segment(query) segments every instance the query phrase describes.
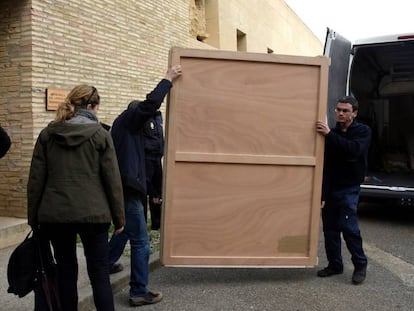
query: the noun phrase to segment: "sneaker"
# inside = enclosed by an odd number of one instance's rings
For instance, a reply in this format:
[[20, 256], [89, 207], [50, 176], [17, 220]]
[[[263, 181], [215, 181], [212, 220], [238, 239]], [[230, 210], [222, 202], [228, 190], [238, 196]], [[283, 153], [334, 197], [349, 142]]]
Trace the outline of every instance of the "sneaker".
[[352, 276], [352, 282], [354, 285], [358, 285], [363, 283], [366, 277], [366, 267], [362, 267], [364, 268], [355, 268], [355, 269]]
[[161, 301], [163, 297], [161, 292], [153, 292], [149, 291], [145, 296], [135, 297], [131, 297], [129, 298], [129, 302], [131, 306], [140, 306], [157, 303]]
[[117, 273], [123, 270], [124, 268], [122, 264], [120, 263], [116, 263], [110, 267], [110, 271], [108, 272], [111, 274]]
[[333, 269], [329, 266], [323, 269], [318, 271], [317, 274], [318, 277], [328, 277], [333, 275], [342, 274], [343, 272], [343, 270], [337, 270]]

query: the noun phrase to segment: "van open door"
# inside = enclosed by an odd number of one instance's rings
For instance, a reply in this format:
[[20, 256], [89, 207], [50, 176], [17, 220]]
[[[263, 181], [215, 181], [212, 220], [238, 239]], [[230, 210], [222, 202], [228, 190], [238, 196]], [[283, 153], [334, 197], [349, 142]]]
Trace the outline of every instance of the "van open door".
[[335, 109], [338, 98], [347, 94], [348, 76], [351, 52], [351, 42], [338, 34], [334, 30], [327, 28], [327, 31], [324, 49], [324, 56], [330, 58], [330, 60], [328, 90], [327, 107], [327, 114], [328, 124], [331, 128], [335, 126], [336, 123], [335, 118]]
[[361, 186], [360, 201], [379, 200], [383, 202], [387, 201], [403, 205], [414, 206], [414, 38], [414, 34], [399, 34], [361, 39], [352, 43], [335, 32], [328, 28], [325, 42], [324, 55], [330, 59], [328, 86], [327, 111], [328, 123], [330, 127], [335, 126], [335, 114], [334, 110], [338, 96], [353, 94], [358, 101], [358, 121], [368, 125], [372, 131], [372, 138], [368, 158], [368, 166], [367, 175], [364, 182]]

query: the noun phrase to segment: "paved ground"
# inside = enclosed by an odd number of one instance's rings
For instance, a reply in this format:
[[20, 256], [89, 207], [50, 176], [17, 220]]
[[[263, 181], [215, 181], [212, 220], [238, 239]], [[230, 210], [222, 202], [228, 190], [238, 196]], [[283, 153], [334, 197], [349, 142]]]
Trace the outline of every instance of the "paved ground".
[[[161, 267], [150, 274], [150, 287], [164, 292], [164, 300], [157, 305], [141, 307], [142, 310], [189, 311], [230, 311], [234, 310], [241, 311], [263, 310], [278, 311], [414, 311], [414, 207], [402, 207], [374, 205], [360, 208], [361, 229], [364, 237], [364, 245], [369, 261], [367, 280], [364, 284], [357, 286], [351, 284], [352, 267], [349, 252], [344, 248], [345, 274], [323, 279], [316, 277], [316, 271], [326, 265], [325, 253], [323, 249], [323, 240], [320, 236], [318, 253], [320, 261], [319, 267], [299, 269], [226, 269], [205, 268], [201, 269]], [[131, 310], [127, 302], [129, 292], [125, 289], [115, 295], [117, 311]]]
[[[353, 268], [348, 261], [344, 274], [324, 279], [316, 277], [316, 271], [327, 264], [320, 249], [321, 261], [319, 267], [299, 269], [259, 269], [173, 268], [163, 267], [155, 270], [150, 276], [150, 284], [152, 288], [163, 291], [164, 300], [156, 305], [139, 307], [143, 310], [188, 311], [224, 311], [228, 310], [249, 311], [255, 310], [284, 311], [365, 311], [369, 310], [382, 311], [414, 311], [414, 266], [375, 247], [366, 244], [366, 251], [370, 261], [367, 279], [363, 285], [357, 286], [351, 284], [351, 276]], [[127, 302], [128, 296], [128, 289], [126, 288], [115, 295], [116, 307], [117, 311], [131, 310]]]
[[[352, 267], [348, 253], [344, 248], [345, 274], [323, 279], [316, 277], [316, 271], [326, 265], [322, 237], [319, 244], [319, 253], [320, 263], [318, 267], [299, 269], [252, 269], [182, 268], [160, 267], [150, 273], [150, 287], [162, 291], [165, 299], [160, 303], [152, 306], [139, 307], [140, 310], [193, 311], [225, 311], [229, 310], [248, 311], [254, 310], [285, 311], [365, 311], [369, 310], [382, 311], [414, 311], [414, 210], [370, 209], [361, 220], [365, 249], [369, 259], [367, 280], [363, 285], [355, 286], [351, 284]], [[21, 299], [7, 293], [7, 279], [6, 275], [8, 259], [13, 247], [0, 250], [0, 310], [24, 311], [33, 309], [33, 293]], [[126, 267], [125, 271], [110, 276], [115, 293], [116, 311], [132, 310], [128, 303], [129, 258], [125, 256], [122, 260]], [[79, 247], [80, 277], [79, 281], [80, 311], [94, 310], [89, 283], [87, 277], [82, 249]], [[159, 264], [157, 254], [151, 257], [151, 266], [153, 270]]]
[[[22, 311], [33, 310], [34, 302], [34, 297], [33, 292], [22, 298], [19, 298], [12, 294], [7, 293], [8, 284], [7, 277], [7, 264], [11, 253], [15, 246], [5, 248], [0, 250], [0, 310], [9, 311]], [[83, 255], [83, 249], [80, 245], [77, 250], [78, 255], [79, 271], [78, 290], [79, 288], [79, 311], [95, 310], [92, 298], [92, 292], [87, 274], [85, 258]], [[129, 257], [123, 256], [120, 260], [125, 267], [124, 271], [113, 275], [111, 275], [111, 282], [114, 291], [120, 291], [128, 286], [129, 278]], [[153, 270], [159, 266], [158, 253], [156, 253], [150, 258], [150, 269]]]
[[[279, 311], [332, 311], [360, 311], [372, 310], [381, 311], [412, 311], [414, 303], [414, 266], [408, 262], [367, 243], [366, 250], [370, 260], [367, 280], [362, 286], [355, 286], [350, 283], [352, 268], [348, 261], [343, 275], [322, 279], [315, 276], [318, 267], [299, 269], [251, 269], [181, 268], [161, 267], [153, 271], [150, 275], [151, 288], [162, 290], [165, 299], [159, 304], [138, 308], [143, 310], [190, 311], [260, 310]], [[1, 310], [24, 311], [33, 309], [33, 293], [21, 299], [6, 293], [7, 285], [4, 278], [5, 265], [12, 248], [0, 251], [1, 272], [3, 277], [0, 283], [1, 299]], [[111, 276], [115, 291], [116, 311], [132, 310], [127, 302], [129, 273], [127, 265], [126, 271]], [[94, 310], [81, 249], [79, 249], [80, 259], [80, 310]], [[322, 248], [320, 250], [320, 268], [325, 265]], [[151, 258], [153, 267], [157, 264], [157, 254]], [[128, 265], [128, 258], [123, 258], [124, 264]]]

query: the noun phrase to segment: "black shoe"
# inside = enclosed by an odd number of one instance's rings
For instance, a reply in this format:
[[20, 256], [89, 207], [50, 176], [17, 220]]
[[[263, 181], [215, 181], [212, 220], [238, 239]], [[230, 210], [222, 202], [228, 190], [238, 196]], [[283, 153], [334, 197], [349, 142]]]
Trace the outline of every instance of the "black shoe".
[[333, 269], [329, 266], [323, 269], [318, 271], [317, 274], [318, 277], [328, 277], [333, 275], [342, 274], [343, 272], [343, 270], [337, 270]]
[[366, 267], [362, 268], [355, 268], [355, 269], [352, 276], [352, 282], [354, 285], [358, 285], [363, 283], [366, 277]]
[[110, 266], [110, 270], [109, 273], [112, 274], [122, 271], [124, 268], [122, 264], [120, 263], [115, 263], [111, 268]]
[[159, 302], [162, 300], [163, 296], [161, 292], [155, 292], [149, 291], [145, 296], [137, 297], [131, 297], [129, 298], [129, 302], [131, 306], [140, 306], [158, 303]]

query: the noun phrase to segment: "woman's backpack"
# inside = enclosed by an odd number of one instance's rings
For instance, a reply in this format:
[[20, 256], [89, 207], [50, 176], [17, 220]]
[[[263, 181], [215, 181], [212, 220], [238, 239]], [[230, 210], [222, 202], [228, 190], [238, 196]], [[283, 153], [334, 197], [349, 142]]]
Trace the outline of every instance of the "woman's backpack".
[[12, 293], [20, 297], [24, 297], [34, 289], [39, 265], [38, 258], [38, 246], [32, 231], [30, 231], [22, 243], [19, 244], [13, 251], [9, 259], [7, 270], [7, 275], [9, 286], [8, 293]]

